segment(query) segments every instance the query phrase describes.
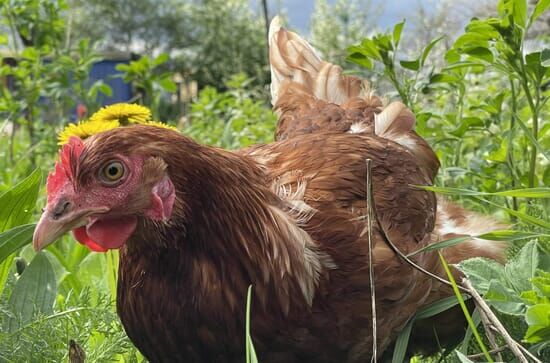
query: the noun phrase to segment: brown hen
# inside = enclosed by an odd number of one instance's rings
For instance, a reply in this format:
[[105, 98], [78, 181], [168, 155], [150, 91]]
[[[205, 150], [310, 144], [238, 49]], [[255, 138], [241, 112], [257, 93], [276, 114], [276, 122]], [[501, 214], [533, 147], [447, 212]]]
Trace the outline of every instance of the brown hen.
[[[152, 362], [244, 362], [245, 297], [248, 286], [253, 285], [252, 334], [260, 362], [365, 362], [372, 356], [371, 288], [376, 290], [378, 352], [387, 348], [414, 313], [423, 306], [452, 293], [443, 285], [409, 266], [393, 252], [384, 239], [387, 235], [405, 255], [434, 241], [464, 233], [479, 233], [499, 226], [492, 221], [473, 215], [445, 202], [438, 207], [434, 194], [410, 186], [432, 184], [439, 164], [429, 145], [413, 131], [414, 115], [398, 102], [385, 107], [360, 79], [342, 76], [340, 68], [320, 60], [308, 44], [292, 33], [280, 28], [275, 20], [270, 33], [273, 103], [280, 118], [276, 142], [233, 152], [201, 145], [174, 131], [148, 126], [134, 126], [105, 131], [84, 141], [74, 138], [61, 151], [61, 161], [48, 179], [48, 203], [34, 235], [34, 248], [42, 248], [70, 229], [78, 240], [97, 250], [120, 248], [117, 311], [132, 342]], [[375, 285], [370, 287], [366, 216], [366, 159], [371, 159], [374, 201], [380, 225], [372, 227]], [[450, 263], [476, 256], [502, 259], [502, 246], [486, 241], [474, 240], [442, 252]], [[423, 268], [443, 276], [436, 253], [419, 253], [412, 259]], [[422, 346], [438, 344], [430, 338], [433, 324], [429, 322], [413, 341]], [[462, 321], [441, 330], [449, 339], [463, 329]]]

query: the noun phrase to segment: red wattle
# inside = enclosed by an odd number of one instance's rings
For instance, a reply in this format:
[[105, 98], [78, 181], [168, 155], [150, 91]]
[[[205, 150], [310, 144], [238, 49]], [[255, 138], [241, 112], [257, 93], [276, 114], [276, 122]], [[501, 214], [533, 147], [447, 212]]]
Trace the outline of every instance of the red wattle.
[[97, 252], [106, 252], [107, 250], [108, 249], [102, 247], [91, 239], [88, 235], [86, 231], [86, 227], [82, 226], [77, 228], [73, 230], [73, 234], [76, 240], [82, 244], [86, 246], [91, 250]]
[[125, 218], [113, 219], [98, 219], [85, 226], [80, 227], [73, 230], [73, 234], [78, 241], [94, 251], [99, 252], [104, 252], [110, 249], [118, 249], [128, 240], [136, 228], [137, 220], [135, 217], [123, 217]]

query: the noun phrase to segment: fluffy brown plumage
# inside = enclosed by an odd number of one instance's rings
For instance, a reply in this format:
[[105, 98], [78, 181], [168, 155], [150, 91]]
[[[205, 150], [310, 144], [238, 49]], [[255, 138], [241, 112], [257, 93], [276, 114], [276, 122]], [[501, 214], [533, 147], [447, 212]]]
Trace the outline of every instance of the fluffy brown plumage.
[[[383, 105], [358, 78], [342, 77], [340, 68], [321, 61], [304, 41], [274, 24], [270, 33], [273, 101], [280, 118], [276, 142], [231, 152], [198, 144], [177, 132], [146, 126], [125, 127], [101, 133], [68, 151], [71, 170], [50, 199], [35, 235], [35, 246], [41, 247], [54, 236], [45, 232], [46, 227], [64, 222], [65, 230], [86, 225], [85, 241], [111, 248], [118, 243], [101, 241], [101, 229], [112, 222], [133, 231], [120, 248], [117, 309], [127, 333], [139, 350], [152, 362], [244, 362], [245, 293], [249, 285], [253, 285], [252, 336], [261, 362], [364, 362], [371, 357], [372, 331], [366, 217], [366, 158], [373, 161], [374, 202], [384, 233], [406, 254], [437, 240], [465, 233], [476, 233], [498, 226], [488, 219], [481, 227], [474, 219], [478, 217], [443, 201], [437, 202], [433, 194], [410, 186], [432, 184], [439, 162], [427, 143], [413, 131], [414, 117], [402, 104]], [[379, 351], [386, 349], [419, 308], [451, 293], [449, 289], [414, 269], [396, 256], [385, 242], [379, 227], [373, 229], [375, 286], [377, 301]], [[501, 260], [502, 248], [489, 242], [474, 240], [443, 252], [449, 263], [480, 255]], [[112, 192], [111, 200], [93, 206], [93, 214], [78, 213], [78, 221], [64, 221], [81, 206], [84, 196]], [[116, 184], [105, 185], [95, 180], [113, 160], [124, 163], [124, 177]], [[443, 277], [436, 253], [420, 253], [413, 258], [417, 264]], [[431, 321], [412, 339], [423, 349], [438, 345], [430, 336], [435, 321]], [[463, 330], [463, 323], [454, 321], [441, 330], [450, 340]], [[93, 218], [97, 230], [88, 227], [84, 218]]]

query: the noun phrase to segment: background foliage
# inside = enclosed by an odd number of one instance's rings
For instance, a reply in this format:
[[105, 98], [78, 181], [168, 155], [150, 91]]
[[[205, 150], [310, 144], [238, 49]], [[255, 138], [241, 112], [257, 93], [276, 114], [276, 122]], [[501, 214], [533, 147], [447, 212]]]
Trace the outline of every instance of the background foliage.
[[[134, 84], [136, 101], [151, 107], [155, 115], [178, 126], [183, 132], [204, 143], [233, 149], [271, 140], [276, 119], [270, 109], [267, 90], [269, 79], [264, 19], [243, 0], [152, 1], [2, 0], [0, 45], [4, 61], [0, 69], [0, 76], [11, 83], [0, 87], [0, 361], [67, 361], [69, 340], [73, 339], [84, 348], [89, 361], [143, 361], [126, 337], [114, 310], [118, 253], [95, 254], [67, 236], [38, 255], [28, 245], [44, 195], [42, 188], [45, 174], [52, 166], [57, 150], [55, 134], [67, 123], [75, 121], [75, 109], [81, 102], [93, 113], [100, 105], [100, 96], [113, 92], [104, 82], [89, 82], [90, 67], [108, 50], [138, 51], [142, 56], [119, 68], [124, 79]], [[417, 131], [432, 144], [442, 163], [436, 189], [463, 204], [506, 221], [516, 232], [495, 237], [508, 240], [510, 260], [504, 267], [478, 258], [459, 265], [496, 312], [511, 333], [543, 361], [549, 361], [550, 301], [550, 234], [548, 186], [550, 182], [549, 154], [550, 146], [550, 38], [550, 1], [495, 0], [491, 1], [439, 1], [435, 9], [420, 8], [403, 22], [386, 31], [374, 28], [374, 20], [381, 10], [366, 0], [317, 1], [312, 17], [311, 41], [327, 58], [371, 80], [387, 99], [402, 99], [417, 115]], [[457, 353], [442, 352], [436, 360], [463, 361], [480, 350], [468, 331]], [[187, 87], [194, 81], [198, 89], [178, 111], [171, 102], [180, 85], [175, 72]], [[452, 298], [420, 311], [416, 320], [457, 304]], [[406, 336], [401, 336], [396, 352], [405, 354]], [[502, 352], [505, 362], [515, 359], [507, 352]], [[412, 357], [412, 361], [434, 361], [426, 357]], [[529, 187], [531, 192], [511, 192]], [[458, 14], [450, 23], [449, 13]]]

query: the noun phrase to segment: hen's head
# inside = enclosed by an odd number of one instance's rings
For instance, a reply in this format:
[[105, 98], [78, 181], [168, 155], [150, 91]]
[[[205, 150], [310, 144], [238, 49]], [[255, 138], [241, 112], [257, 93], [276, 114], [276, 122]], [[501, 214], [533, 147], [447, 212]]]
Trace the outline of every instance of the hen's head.
[[72, 137], [61, 149], [59, 159], [47, 180], [47, 204], [34, 233], [33, 245], [36, 250], [42, 249], [65, 233], [72, 230], [76, 239], [95, 251], [104, 251], [121, 247], [133, 234], [141, 217], [157, 221], [170, 220], [176, 196], [174, 186], [168, 174], [167, 165], [161, 156], [160, 147], [167, 147], [158, 142], [164, 136], [174, 136], [175, 132], [147, 126], [136, 126], [116, 129], [89, 138], [84, 143], [79, 137]]

